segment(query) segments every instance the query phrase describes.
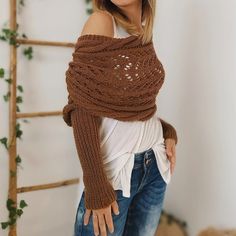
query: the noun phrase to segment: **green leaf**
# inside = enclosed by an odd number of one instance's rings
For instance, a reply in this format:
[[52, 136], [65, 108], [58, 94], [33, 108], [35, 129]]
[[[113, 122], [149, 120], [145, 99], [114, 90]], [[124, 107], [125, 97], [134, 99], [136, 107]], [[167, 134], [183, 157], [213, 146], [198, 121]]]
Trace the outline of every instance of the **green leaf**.
[[10, 95], [10, 91], [8, 91], [6, 95], [3, 96], [3, 97], [6, 102], [9, 101]]
[[26, 34], [24, 32], [22, 35], [23, 38], [27, 38]]
[[7, 41], [6, 37], [1, 35], [0, 36], [0, 40], [5, 41]]
[[22, 130], [17, 130], [16, 132], [16, 136], [17, 138], [21, 138], [22, 134], [23, 134]]
[[89, 8], [90, 9], [86, 9], [87, 13], [88, 15], [89, 13], [89, 15], [93, 13], [93, 10]]
[[15, 223], [16, 221], [16, 217], [14, 217], [10, 218], [9, 226], [10, 225], [16, 224]]
[[2, 68], [0, 68], [0, 78], [3, 78], [5, 74], [5, 70]]
[[21, 129], [20, 128], [20, 123], [17, 123], [15, 128], [16, 130], [16, 136], [17, 138], [21, 138], [21, 136], [23, 133]]
[[15, 206], [14, 208], [9, 211], [9, 218], [12, 218], [16, 216], [16, 215], [17, 210]]
[[4, 33], [7, 35], [11, 34], [10, 33], [10, 29], [6, 28], [3, 28], [2, 31]]
[[4, 137], [0, 139], [0, 142], [4, 145], [6, 149], [8, 149], [7, 142], [7, 137]]
[[10, 84], [12, 83], [12, 79], [10, 77], [9, 79], [5, 79], [6, 82]]
[[17, 96], [16, 99], [16, 103], [22, 103], [23, 101], [23, 100], [22, 96]]
[[16, 43], [16, 38], [18, 35], [17, 31], [15, 30], [11, 30], [7, 28], [3, 28], [2, 31], [4, 35], [3, 34], [3, 39], [6, 38], [4, 39], [8, 40], [10, 45], [13, 45], [11, 44], [15, 45]]
[[15, 208], [14, 205], [15, 203], [12, 199], [8, 198], [6, 204], [6, 206], [9, 211]]
[[20, 208], [24, 208], [24, 207], [28, 206], [27, 203], [23, 200], [21, 200], [20, 203]]
[[19, 112], [20, 112], [20, 109], [18, 105], [16, 105], [16, 111]]
[[20, 92], [23, 92], [23, 87], [20, 85], [18, 85], [17, 88]]
[[20, 216], [24, 213], [23, 212], [22, 209], [17, 209], [17, 215]]
[[25, 56], [27, 56], [29, 60], [33, 58], [32, 53], [33, 53], [33, 49], [31, 46], [25, 49], [24, 50], [23, 52]]
[[1, 227], [2, 229], [6, 229], [9, 225], [9, 222], [1, 222]]
[[20, 0], [19, 4], [22, 6], [25, 6], [25, 4], [24, 0]]
[[17, 155], [17, 157], [15, 159], [16, 163], [21, 163], [21, 159], [19, 155]]

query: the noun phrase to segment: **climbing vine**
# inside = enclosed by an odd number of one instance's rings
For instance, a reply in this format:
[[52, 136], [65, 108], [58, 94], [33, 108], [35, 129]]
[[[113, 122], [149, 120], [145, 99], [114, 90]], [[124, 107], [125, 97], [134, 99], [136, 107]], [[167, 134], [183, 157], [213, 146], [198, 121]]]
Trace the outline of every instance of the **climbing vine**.
[[[20, 34], [18, 31], [19, 26], [17, 23], [17, 28], [16, 30], [12, 30], [6, 27], [2, 28], [0, 36], [0, 40], [7, 42], [10, 45], [14, 45], [15, 47], [19, 47], [21, 44], [17, 42], [17, 40], [16, 39], [21, 35], [22, 38], [28, 38], [25, 33]], [[28, 47], [23, 49], [23, 53], [29, 60], [33, 58], [33, 50], [32, 46], [30, 46]]]
[[23, 210], [22, 209], [27, 206], [27, 203], [23, 200], [20, 201], [19, 206], [20, 207], [15, 207], [15, 202], [11, 199], [7, 199], [7, 201], [6, 206], [9, 212], [9, 220], [5, 222], [1, 222], [1, 225], [2, 229], [6, 229], [7, 227], [12, 225], [16, 223], [17, 218], [21, 216], [23, 214]]
[[[19, 206], [9, 197], [6, 202], [6, 207], [8, 211], [8, 220], [4, 222], [1, 222], [1, 229], [7, 229], [7, 227], [15, 224], [18, 218], [23, 214], [23, 208], [29, 205], [24, 200], [20, 200]], [[14, 45], [17, 49], [20, 45], [16, 40], [20, 35], [23, 39], [28, 37], [23, 33], [21, 35], [18, 31], [19, 25], [17, 24], [16, 30], [12, 30], [6, 27], [2, 28], [0, 36], [0, 40], [9, 44], [10, 45]], [[16, 108], [16, 112], [20, 112], [19, 104], [23, 103], [23, 99], [22, 94], [24, 90], [22, 85], [17, 85]], [[8, 85], [12, 83], [12, 79], [8, 73], [6, 73], [6, 69], [0, 67], [0, 83], [4, 82], [8, 84]], [[23, 53], [30, 61], [33, 57], [33, 50], [31, 46], [23, 49]], [[22, 139], [23, 132], [21, 129], [20, 123], [16, 121], [15, 132], [16, 138]], [[9, 145], [7, 137], [2, 137], [0, 140], [0, 144], [2, 144], [4, 148], [8, 151]], [[3, 101], [8, 102], [9, 101], [11, 94], [9, 90], [9, 85], [8, 90], [3, 96]], [[22, 161], [22, 159], [18, 153], [15, 158], [15, 161], [18, 169]], [[18, 8], [22, 7], [25, 3], [24, 0], [20, 0], [18, 3]], [[10, 171], [10, 176], [12, 177], [16, 176], [17, 173], [11, 170]], [[27, 122], [29, 121], [23, 118], [23, 122]]]
[[[4, 222], [1, 222], [1, 225], [2, 229], [6, 229], [7, 227], [12, 225], [16, 222], [17, 218], [18, 217], [19, 217], [23, 214], [23, 210], [22, 209], [27, 206], [27, 204], [24, 200], [20, 200], [19, 207], [15, 207], [15, 203], [12, 199], [8, 198], [6, 203], [6, 207], [9, 213], [9, 217], [8, 221]], [[12, 83], [12, 79], [8, 76], [7, 77], [4, 68], [0, 68], [0, 79], [5, 81], [5, 82], [9, 84]], [[16, 139], [17, 138], [22, 139], [22, 136], [23, 132], [21, 129], [20, 124], [21, 123], [17, 122], [15, 128]], [[1, 137], [0, 142], [4, 147], [7, 151], [9, 148], [9, 146], [7, 137]], [[17, 107], [17, 111], [20, 111], [20, 108], [18, 104], [22, 103], [23, 101], [22, 95], [17, 95], [16, 98]], [[17, 165], [17, 170], [20, 165], [22, 161], [22, 160], [19, 154], [15, 157], [15, 161]], [[5, 95], [3, 95], [3, 101], [8, 102], [11, 95], [9, 89]], [[24, 90], [23, 89], [22, 85], [17, 85], [17, 92], [18, 92], [22, 94]], [[10, 171], [10, 176], [13, 177], [17, 174], [13, 171]], [[28, 122], [28, 120], [24, 119], [23, 122]]]
[[[15, 207], [15, 203], [12, 199], [8, 198], [6, 202], [6, 207], [9, 213], [9, 217], [8, 221], [1, 222], [2, 229], [6, 229], [7, 227], [12, 225], [16, 223], [18, 217], [20, 217], [23, 213], [23, 208], [29, 205], [23, 200], [20, 200], [19, 207]], [[21, 44], [17, 42], [17, 38], [21, 37], [22, 38], [28, 38], [25, 33], [19, 33], [19, 24], [17, 24], [16, 30], [12, 30], [8, 27], [4, 26], [1, 30], [0, 36], [0, 40], [9, 44], [9, 45], [13, 45], [17, 48], [21, 46]], [[17, 85], [17, 92], [22, 93], [16, 96], [16, 112], [20, 112], [19, 104], [23, 103], [23, 99], [22, 94], [24, 92], [23, 85]], [[0, 80], [10, 84], [12, 83], [12, 79], [8, 76], [5, 69], [0, 67]], [[31, 60], [33, 57], [33, 49], [30, 45], [29, 47], [23, 49], [23, 54], [27, 59]], [[18, 121], [15, 128], [16, 138], [22, 139], [23, 132]], [[9, 149], [9, 145], [7, 137], [2, 137], [0, 140], [0, 144], [7, 150]], [[24, 0], [18, 0], [17, 5], [17, 12], [21, 12], [22, 8], [26, 5]], [[92, 0], [85, 0], [88, 7], [86, 10], [87, 14], [91, 14], [92, 10], [91, 6]], [[4, 101], [7, 102], [9, 101], [11, 95], [9, 89], [3, 96]], [[18, 154], [15, 159], [18, 168], [22, 162], [20, 155]], [[17, 173], [10, 171], [10, 176], [14, 177]], [[27, 122], [29, 121], [23, 118], [23, 122]]]

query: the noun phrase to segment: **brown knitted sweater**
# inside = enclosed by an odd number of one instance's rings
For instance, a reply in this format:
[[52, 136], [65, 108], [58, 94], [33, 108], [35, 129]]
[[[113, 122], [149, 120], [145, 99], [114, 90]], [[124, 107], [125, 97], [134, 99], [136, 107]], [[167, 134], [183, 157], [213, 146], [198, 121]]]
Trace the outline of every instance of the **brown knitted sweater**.
[[[104, 170], [103, 163], [100, 153], [100, 144], [99, 129], [102, 116], [129, 122], [136, 121], [144, 121], [151, 118], [157, 109], [156, 104], [156, 97], [164, 81], [165, 73], [162, 65], [156, 54], [152, 41], [143, 45], [140, 38], [134, 35], [124, 38], [114, 38], [106, 36], [93, 34], [87, 34], [79, 37], [75, 45], [75, 49], [72, 55], [73, 59], [69, 63], [69, 67], [65, 74], [68, 93], [68, 102], [63, 109], [63, 118], [67, 125], [73, 127], [73, 132], [77, 150], [83, 171], [83, 180], [85, 187], [85, 205], [87, 209], [94, 209], [103, 208], [111, 204], [116, 198], [116, 194], [107, 177]], [[173, 126], [161, 119], [164, 138], [173, 138], [177, 144], [177, 136], [176, 131]]]

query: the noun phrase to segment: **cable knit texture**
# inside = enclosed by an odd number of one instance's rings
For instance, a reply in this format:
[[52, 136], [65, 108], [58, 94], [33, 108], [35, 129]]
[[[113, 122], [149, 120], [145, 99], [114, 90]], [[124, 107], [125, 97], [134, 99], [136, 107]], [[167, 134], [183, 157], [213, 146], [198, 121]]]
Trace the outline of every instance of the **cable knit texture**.
[[[116, 194], [105, 173], [100, 152], [100, 145], [99, 128], [101, 121], [100, 116], [108, 117], [127, 122], [138, 121], [144, 121], [150, 119], [156, 111], [156, 97], [164, 81], [165, 72], [163, 67], [155, 52], [153, 41], [143, 44], [139, 37], [134, 35], [124, 38], [114, 38], [106, 36], [93, 34], [87, 34], [79, 37], [76, 42], [72, 60], [69, 62], [69, 66], [65, 74], [68, 93], [68, 102], [63, 109], [63, 118], [67, 125], [73, 127], [73, 132], [77, 150], [83, 171], [83, 179], [85, 187], [85, 205], [87, 209], [94, 209], [103, 208], [111, 204], [116, 198]], [[163, 127], [163, 134], [164, 138], [174, 138], [177, 144], [177, 136], [176, 131], [173, 126], [161, 119]]]

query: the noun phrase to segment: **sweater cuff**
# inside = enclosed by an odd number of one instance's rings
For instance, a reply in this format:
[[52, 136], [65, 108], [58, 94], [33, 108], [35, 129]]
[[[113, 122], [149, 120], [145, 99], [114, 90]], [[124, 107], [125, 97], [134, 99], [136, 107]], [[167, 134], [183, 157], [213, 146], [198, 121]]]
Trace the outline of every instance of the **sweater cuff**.
[[[102, 184], [103, 185], [96, 183], [96, 181], [95, 180], [92, 184], [90, 181], [89, 185], [85, 184], [90, 187], [89, 188], [85, 187], [84, 192], [85, 190], [85, 207], [88, 209], [99, 209], [108, 207], [111, 203], [117, 199], [117, 196], [115, 191], [109, 181], [103, 181]], [[83, 177], [84, 182], [86, 182], [85, 179], [85, 177]]]
[[173, 139], [175, 140], [175, 144], [179, 143], [178, 142], [178, 139], [176, 130], [172, 125], [160, 118], [159, 118], [161, 122], [163, 130], [163, 135], [164, 139], [169, 139], [167, 138]]

